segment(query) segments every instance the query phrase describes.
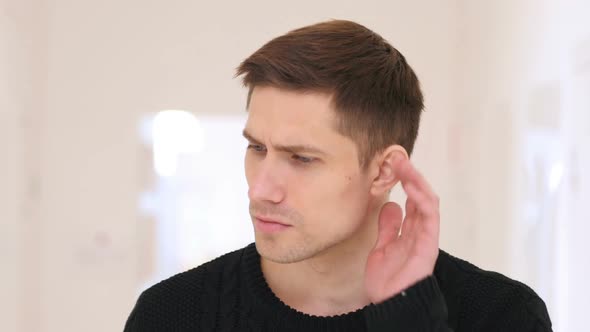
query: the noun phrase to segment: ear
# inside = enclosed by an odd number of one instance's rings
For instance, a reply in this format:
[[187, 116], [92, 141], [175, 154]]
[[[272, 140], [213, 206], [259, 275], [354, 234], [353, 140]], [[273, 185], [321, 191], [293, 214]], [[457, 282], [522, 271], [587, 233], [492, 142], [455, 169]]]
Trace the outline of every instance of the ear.
[[376, 196], [380, 196], [387, 193], [396, 185], [399, 180], [396, 174], [395, 166], [398, 161], [410, 159], [407, 152], [401, 145], [391, 145], [378, 155], [374, 160], [376, 163], [377, 174], [372, 183], [371, 188], [371, 193]]

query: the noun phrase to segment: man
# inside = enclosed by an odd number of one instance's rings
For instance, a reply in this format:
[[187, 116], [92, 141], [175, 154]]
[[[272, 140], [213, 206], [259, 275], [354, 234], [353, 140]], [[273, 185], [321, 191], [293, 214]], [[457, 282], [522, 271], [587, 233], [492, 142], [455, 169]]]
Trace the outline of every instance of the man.
[[[529, 287], [498, 274], [481, 270], [438, 249], [440, 219], [438, 198], [427, 182], [408, 160], [417, 136], [423, 100], [418, 80], [403, 56], [380, 36], [365, 27], [349, 21], [330, 21], [298, 29], [270, 41], [243, 62], [237, 72], [249, 89], [247, 105], [248, 119], [243, 133], [249, 142], [245, 158], [246, 177], [249, 187], [250, 213], [255, 233], [255, 243], [159, 283], [142, 294], [129, 317], [124, 331], [510, 331], [551, 331], [551, 323], [544, 303]], [[400, 183], [407, 195], [404, 218], [400, 205], [388, 201], [390, 189]]]

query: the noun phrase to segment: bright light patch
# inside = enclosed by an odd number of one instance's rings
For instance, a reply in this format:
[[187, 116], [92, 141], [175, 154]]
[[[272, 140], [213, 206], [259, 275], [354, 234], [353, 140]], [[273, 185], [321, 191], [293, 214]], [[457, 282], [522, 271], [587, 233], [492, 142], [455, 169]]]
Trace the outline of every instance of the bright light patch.
[[549, 178], [549, 188], [550, 192], [555, 192], [559, 185], [563, 176], [564, 168], [564, 166], [562, 162], [556, 162], [552, 167], [550, 171]]
[[196, 153], [202, 150], [204, 143], [204, 137], [202, 128], [197, 118], [192, 114], [186, 111], [176, 110], [166, 110], [158, 113], [154, 118], [152, 124], [152, 130], [154, 166], [157, 174], [164, 177], [173, 176], [177, 168], [178, 158], [181, 154]]

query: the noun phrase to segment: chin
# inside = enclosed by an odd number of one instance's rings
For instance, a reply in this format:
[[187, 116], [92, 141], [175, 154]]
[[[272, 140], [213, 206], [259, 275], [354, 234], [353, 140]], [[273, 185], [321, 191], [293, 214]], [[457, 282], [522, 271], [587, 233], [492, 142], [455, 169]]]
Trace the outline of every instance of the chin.
[[260, 256], [265, 259], [276, 263], [285, 264], [292, 263], [300, 261], [299, 255], [294, 255], [293, 251], [285, 248], [277, 243], [274, 239], [263, 238], [256, 236], [256, 248]]
[[282, 264], [286, 264], [299, 262], [313, 256], [313, 252], [309, 253], [305, 248], [305, 246], [297, 245], [286, 245], [278, 241], [280, 240], [256, 236], [256, 248], [261, 257], [269, 261]]
[[300, 262], [313, 257], [321, 253], [332, 246], [330, 245], [324, 245], [304, 243], [287, 244], [279, 243], [279, 240], [275, 239], [270, 239], [262, 237], [256, 236], [256, 247], [259, 255], [265, 259], [276, 263], [287, 264]]

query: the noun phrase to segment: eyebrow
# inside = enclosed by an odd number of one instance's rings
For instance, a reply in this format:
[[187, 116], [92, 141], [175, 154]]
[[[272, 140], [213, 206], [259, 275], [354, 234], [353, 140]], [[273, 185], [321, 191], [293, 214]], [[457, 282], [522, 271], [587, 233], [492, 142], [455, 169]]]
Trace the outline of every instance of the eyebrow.
[[[298, 154], [299, 153], [313, 153], [322, 155], [327, 156], [328, 154], [322, 150], [318, 148], [308, 145], [303, 144], [293, 145], [273, 145], [274, 149], [284, 152], [294, 153]], [[257, 139], [245, 129], [244, 129], [242, 133], [245, 138], [252, 143], [259, 145], [263, 145], [260, 140]]]

